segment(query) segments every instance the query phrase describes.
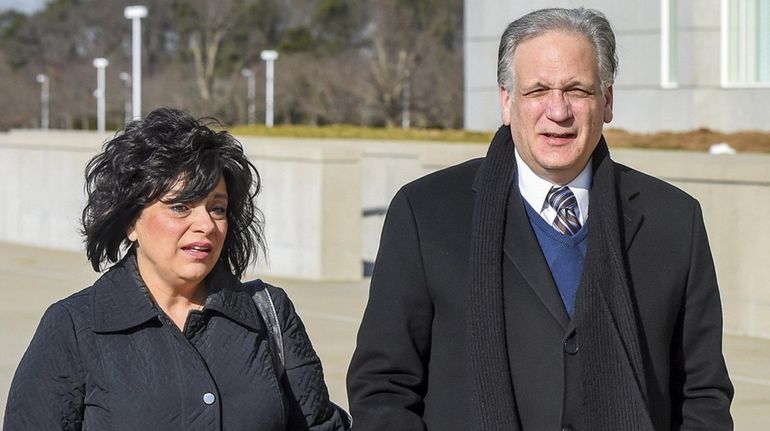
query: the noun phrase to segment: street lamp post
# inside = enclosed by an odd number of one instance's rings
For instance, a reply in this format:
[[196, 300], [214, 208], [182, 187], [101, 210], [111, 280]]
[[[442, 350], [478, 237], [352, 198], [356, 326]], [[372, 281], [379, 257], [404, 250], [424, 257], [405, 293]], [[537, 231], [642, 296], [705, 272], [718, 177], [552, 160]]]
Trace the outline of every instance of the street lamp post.
[[267, 127], [273, 127], [274, 96], [273, 90], [274, 88], [274, 62], [278, 57], [278, 52], [274, 50], [263, 50], [261, 53], [261, 57], [266, 63], [266, 118], [265, 122]]
[[47, 75], [40, 73], [42, 74], [37, 74], [36, 79], [41, 85], [41, 129], [48, 130], [49, 126], [49, 79]]
[[411, 84], [408, 74], [404, 84], [402, 98], [402, 128], [406, 129], [410, 128], [411, 120], [410, 110], [411, 88]]
[[132, 20], [132, 102], [133, 118], [137, 119], [141, 117], [141, 19], [147, 16], [148, 11], [145, 6], [137, 5], [129, 6], [124, 9], [124, 17]]
[[132, 98], [131, 90], [132, 82], [131, 75], [126, 72], [121, 72], [119, 75], [120, 80], [124, 82], [126, 93], [124, 104], [124, 125], [131, 121], [132, 117], [132, 105], [131, 96]]
[[100, 133], [105, 131], [105, 95], [106, 91], [105, 86], [105, 69], [109, 63], [107, 59], [101, 57], [93, 59], [93, 65], [97, 70], [97, 88], [94, 94], [97, 99], [97, 129]]
[[247, 107], [248, 117], [247, 121], [248, 125], [253, 125], [255, 122], [256, 107], [255, 106], [255, 76], [254, 72], [250, 69], [241, 69], [241, 75], [247, 78]]

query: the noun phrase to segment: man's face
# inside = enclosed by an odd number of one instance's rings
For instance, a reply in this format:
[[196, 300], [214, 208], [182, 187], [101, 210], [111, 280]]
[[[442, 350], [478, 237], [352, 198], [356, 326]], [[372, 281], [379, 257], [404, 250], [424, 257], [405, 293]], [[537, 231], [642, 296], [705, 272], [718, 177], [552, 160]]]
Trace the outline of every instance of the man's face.
[[557, 184], [564, 185], [576, 177], [587, 164], [601, 136], [603, 124], [612, 120], [612, 86], [602, 93], [594, 48], [585, 36], [570, 32], [552, 31], [518, 44], [512, 62], [514, 77], [510, 93], [501, 87], [499, 91], [504, 124], [509, 125], [517, 149], [524, 162], [539, 176]]

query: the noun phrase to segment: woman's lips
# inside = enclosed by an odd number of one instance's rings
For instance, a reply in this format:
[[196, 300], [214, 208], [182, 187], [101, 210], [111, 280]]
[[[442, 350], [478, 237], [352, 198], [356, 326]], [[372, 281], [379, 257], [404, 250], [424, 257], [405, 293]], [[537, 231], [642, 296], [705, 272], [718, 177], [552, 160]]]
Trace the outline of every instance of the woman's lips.
[[204, 259], [209, 256], [212, 250], [211, 244], [205, 243], [194, 243], [182, 247], [182, 250], [189, 255], [196, 259]]

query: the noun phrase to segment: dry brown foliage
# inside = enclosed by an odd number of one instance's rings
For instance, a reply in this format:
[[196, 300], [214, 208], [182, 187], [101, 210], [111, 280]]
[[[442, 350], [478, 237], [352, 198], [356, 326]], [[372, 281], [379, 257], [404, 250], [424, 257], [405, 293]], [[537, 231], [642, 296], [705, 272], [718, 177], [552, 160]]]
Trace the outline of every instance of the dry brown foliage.
[[738, 152], [770, 152], [770, 132], [749, 131], [730, 133], [719, 132], [704, 128], [683, 132], [633, 133], [618, 129], [608, 129], [603, 132], [610, 146], [620, 147], [667, 149], [676, 149], [698, 151], [707, 151], [711, 145], [724, 142], [728, 144]]

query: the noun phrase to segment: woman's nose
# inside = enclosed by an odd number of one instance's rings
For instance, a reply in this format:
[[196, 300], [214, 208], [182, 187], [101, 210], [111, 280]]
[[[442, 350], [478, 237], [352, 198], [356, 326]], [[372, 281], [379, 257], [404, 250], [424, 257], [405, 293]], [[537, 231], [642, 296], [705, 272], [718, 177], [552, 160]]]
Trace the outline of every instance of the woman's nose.
[[199, 206], [194, 208], [191, 215], [193, 218], [193, 229], [205, 233], [209, 233], [214, 229], [215, 225], [214, 221], [211, 215], [205, 206]]

